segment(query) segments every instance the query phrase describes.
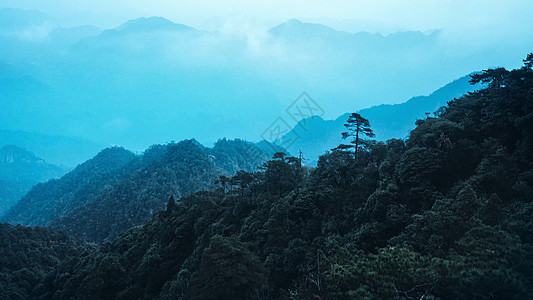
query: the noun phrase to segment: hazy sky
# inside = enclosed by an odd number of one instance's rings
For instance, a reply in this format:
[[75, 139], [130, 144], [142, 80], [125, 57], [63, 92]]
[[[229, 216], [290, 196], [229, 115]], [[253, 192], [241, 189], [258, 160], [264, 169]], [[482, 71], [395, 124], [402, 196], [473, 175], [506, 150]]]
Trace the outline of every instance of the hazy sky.
[[60, 0], [2, 0], [0, 6], [28, 9], [37, 9], [55, 16], [64, 16], [80, 12], [100, 14], [108, 18], [94, 19], [109, 22], [113, 15], [118, 23], [132, 17], [157, 15], [171, 19], [176, 22], [183, 23], [198, 27], [208, 27], [212, 24], [234, 18], [239, 18], [271, 26], [291, 18], [322, 21], [332, 26], [338, 25], [342, 29], [348, 30], [362, 24], [352, 20], [364, 20], [374, 24], [377, 30], [395, 27], [410, 30], [423, 30], [439, 28], [488, 31], [498, 33], [510, 29], [519, 30], [532, 25], [531, 16], [533, 9], [533, 0], [484, 0], [387, 0], [331, 0], [327, 1], [303, 0], [286, 1], [282, 0], [258, 1], [229, 0], [225, 1], [213, 0], [193, 0], [181, 1], [159, 0], [154, 1], [128, 0], [102, 0], [82, 1]]

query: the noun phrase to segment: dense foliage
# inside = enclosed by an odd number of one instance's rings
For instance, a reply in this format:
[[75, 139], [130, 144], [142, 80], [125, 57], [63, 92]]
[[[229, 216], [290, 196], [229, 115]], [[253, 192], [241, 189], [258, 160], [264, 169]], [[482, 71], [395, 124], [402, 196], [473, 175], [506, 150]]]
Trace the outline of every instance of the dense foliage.
[[32, 229], [27, 227], [19, 226], [14, 227], [7, 224], [0, 224], [0, 299], [28, 299], [32, 290], [42, 279], [47, 273], [53, 271], [55, 267], [62, 262], [67, 262], [70, 260], [78, 260], [93, 251], [91, 247], [75, 241], [64, 234], [56, 232], [48, 228], [37, 227]]
[[268, 154], [249, 143], [238, 140], [233, 141], [221, 140], [211, 149], [204, 147], [194, 140], [164, 145], [154, 145], [141, 156], [136, 156], [130, 152], [121, 148], [111, 148], [104, 150], [91, 160], [81, 165], [72, 172], [60, 179], [36, 186], [4, 217], [3, 221], [14, 224], [31, 225], [48, 225], [88, 241], [99, 242], [114, 239], [117, 235], [134, 226], [142, 224], [155, 212], [164, 208], [168, 197], [172, 195], [179, 197], [201, 190], [214, 188], [214, 180], [221, 175], [230, 175], [241, 169], [252, 171], [268, 159]]
[[220, 186], [217, 190], [199, 192], [175, 201], [170, 198], [165, 209], [157, 213], [143, 226], [136, 227], [120, 235], [117, 239], [78, 259], [67, 260], [49, 272], [30, 294], [35, 299], [394, 299], [533, 299], [533, 132], [533, 72], [526, 62], [526, 68], [510, 71], [486, 71], [472, 81], [484, 80], [490, 87], [452, 101], [435, 116], [420, 120], [408, 139], [372, 143], [355, 158], [351, 153], [336, 150], [321, 157], [315, 170], [303, 167], [299, 159], [278, 153], [258, 173], [239, 172], [233, 177], [219, 179]]

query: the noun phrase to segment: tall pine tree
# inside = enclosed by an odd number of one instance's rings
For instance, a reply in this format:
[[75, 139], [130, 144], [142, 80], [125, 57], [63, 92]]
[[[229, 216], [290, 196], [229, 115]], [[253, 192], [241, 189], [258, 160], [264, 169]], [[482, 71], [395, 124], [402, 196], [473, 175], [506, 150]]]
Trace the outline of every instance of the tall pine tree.
[[354, 156], [356, 159], [359, 149], [364, 147], [368, 145], [368, 140], [364, 139], [365, 136], [371, 138], [375, 136], [368, 120], [364, 118], [358, 113], [352, 113], [349, 117], [347, 121], [344, 125], [347, 129], [347, 131], [342, 133], [342, 138], [345, 139], [351, 138], [350, 144], [342, 144], [331, 150], [344, 150], [354, 148]]

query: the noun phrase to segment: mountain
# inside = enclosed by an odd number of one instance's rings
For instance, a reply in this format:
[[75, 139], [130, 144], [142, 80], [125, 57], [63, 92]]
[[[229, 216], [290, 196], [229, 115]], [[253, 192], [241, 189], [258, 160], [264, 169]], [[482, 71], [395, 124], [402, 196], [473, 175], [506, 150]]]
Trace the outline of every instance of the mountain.
[[[482, 88], [481, 84], [473, 85], [469, 84], [470, 75], [454, 80], [427, 96], [414, 97], [401, 104], [375, 106], [357, 111], [363, 116], [368, 119], [375, 134], [375, 140], [384, 141], [394, 138], [403, 140], [415, 126], [416, 120], [425, 118], [453, 99]], [[341, 133], [346, 130], [344, 126], [350, 113], [346, 113], [334, 120], [325, 120], [318, 116], [310, 117], [302, 120], [276, 144], [291, 145], [288, 149], [292, 153], [303, 152], [304, 156], [308, 159], [307, 164], [316, 165], [319, 156], [344, 142], [341, 137]], [[296, 141], [292, 142], [296, 137]]]
[[42, 26], [48, 22], [52, 22], [53, 18], [48, 15], [37, 10], [24, 10], [4, 7], [0, 9], [0, 33], [4, 33], [11, 30], [22, 30], [32, 26]]
[[363, 50], [367, 51], [371, 49], [382, 52], [387, 46], [405, 50], [406, 47], [416, 45], [415, 47], [422, 45], [430, 45], [433, 41], [437, 39], [441, 31], [437, 30], [433, 31], [428, 34], [418, 31], [402, 31], [393, 33], [385, 36], [381, 34], [364, 32], [350, 33], [336, 30], [330, 27], [321, 24], [311, 23], [305, 23], [296, 19], [292, 19], [269, 30], [269, 34], [287, 42], [293, 42], [306, 44], [310, 42], [322, 42], [346, 46], [351, 51], [359, 51]]
[[425, 118], [429, 115], [435, 113], [449, 101], [467, 94], [467, 93], [482, 89], [484, 85], [480, 84], [473, 85], [469, 82], [472, 76], [467, 75], [445, 85], [427, 96], [423, 96], [413, 97], [404, 103], [391, 105], [380, 105], [358, 111], [357, 112], [369, 120], [377, 140], [385, 141], [392, 138], [406, 138], [415, 125], [416, 120]]
[[[25, 10], [9, 8], [0, 8], [0, 43], [4, 47], [0, 48], [1, 62], [9, 64], [23, 72], [25, 76], [33, 76], [28, 72], [28, 68], [35, 70], [33, 65], [38, 63], [44, 65], [57, 62], [57, 58], [65, 55], [74, 44], [80, 40], [90, 36], [96, 35], [102, 31], [93, 25], [86, 25], [71, 27], [63, 27], [58, 19], [35, 10]], [[12, 78], [14, 74], [10, 72], [6, 72], [2, 69], [2, 77]]]
[[335, 120], [325, 120], [319, 116], [314, 116], [306, 118], [298, 122], [296, 126], [279, 140], [275, 144], [286, 146], [291, 153], [298, 153], [301, 151], [304, 158], [304, 163], [315, 167], [319, 156], [324, 154], [341, 143], [341, 133], [345, 127], [343, 125], [348, 116], [343, 115]]
[[297, 39], [306, 40], [310, 38], [313, 39], [327, 38], [330, 39], [348, 39], [352, 37], [352, 35], [346, 32], [338, 31], [334, 29], [327, 26], [321, 24], [307, 23], [303, 23], [296, 19], [291, 19], [286, 22], [271, 28], [268, 32], [272, 35], [279, 38], [290, 40]]
[[[45, 273], [33, 265], [30, 270], [12, 272], [13, 267], [4, 268], [0, 281], [36, 274], [30, 285], [20, 280], [6, 290], [18, 289], [23, 296], [34, 299], [66, 298], [79, 299], [410, 299], [529, 299], [533, 297], [533, 224], [531, 218], [533, 211], [533, 111], [531, 90], [533, 86], [532, 53], [527, 67], [510, 71], [485, 71], [475, 78], [489, 82], [487, 88], [450, 101], [439, 115], [420, 120], [405, 141], [396, 139], [377, 143], [355, 156], [348, 152], [336, 151], [322, 156], [316, 168], [311, 170], [301, 166], [298, 161], [281, 156], [268, 162], [260, 172], [236, 174], [232, 179], [240, 183], [232, 189], [221, 188], [192, 194], [175, 201], [169, 198], [165, 209], [156, 213], [144, 225], [133, 228], [107, 243], [74, 257], [70, 256]], [[7, 228], [9, 243], [0, 245], [3, 254], [21, 248], [13, 228]], [[25, 256], [41, 257], [39, 250], [41, 239], [29, 235]]]
[[[158, 51], [155, 47], [161, 47], [163, 51], [173, 43], [182, 43], [194, 38], [201, 36], [201, 32], [191, 27], [181, 24], [175, 23], [167, 19], [160, 17], [140, 18], [130, 20], [123, 24], [115, 28], [105, 30], [97, 35], [86, 37], [88, 38], [79, 39], [72, 49], [74, 53], [81, 54], [105, 48], [121, 52], [125, 55], [130, 54], [142, 49], [145, 51]], [[115, 56], [118, 53], [112, 53], [111, 56]], [[130, 45], [134, 49], [127, 49]]]
[[[0, 8], [0, 36], [7, 37], [14, 37], [13, 41], [20, 40], [24, 40], [28, 42], [50, 42], [53, 44], [54, 42], [70, 40], [71, 41], [76, 41], [91, 35], [95, 35], [101, 31], [97, 27], [89, 25], [70, 27], [63, 27], [57, 19], [37, 10], [27, 10], [8, 8]], [[51, 37], [50, 41], [47, 37]]]
[[[391, 104], [403, 102], [415, 95], [425, 95], [453, 79], [488, 65], [498, 65], [503, 57], [516, 57], [522, 50], [504, 50], [500, 47], [477, 48], [457, 54], [461, 45], [449, 43], [445, 31], [421, 32], [397, 32], [385, 35], [362, 32], [349, 33], [336, 30], [326, 25], [291, 20], [267, 30], [238, 30], [230, 26], [211, 31], [202, 31], [163, 17], [136, 18], [116, 27], [103, 30], [90, 26], [66, 27], [52, 17], [52, 21], [43, 21], [46, 26], [29, 27], [22, 31], [7, 28], [0, 36], [0, 101], [4, 109], [0, 110], [1, 129], [11, 131], [42, 132], [52, 135], [82, 137], [103, 146], [120, 145], [135, 151], [142, 151], [152, 144], [194, 138], [205, 144], [210, 144], [222, 137], [259, 141], [263, 132], [279, 117], [287, 117], [284, 113], [298, 95], [305, 91], [323, 108], [327, 119], [377, 104]], [[6, 21], [17, 18], [17, 13], [5, 14]], [[521, 39], [512, 39], [515, 44], [527, 44]], [[301, 120], [291, 120], [290, 128]]]
[[268, 155], [269, 157], [273, 157], [275, 153], [280, 152], [291, 154], [287, 149], [276, 144], [269, 142], [265, 140], [262, 140], [254, 144], [256, 147], [264, 151], [269, 154]]
[[171, 21], [167, 19], [160, 17], [153, 17], [145, 18], [140, 18], [128, 21], [115, 29], [109, 30], [101, 34], [105, 34], [112, 31], [124, 33], [131, 33], [148, 32], [148, 33], [156, 31], [170, 31], [168, 32], [177, 31], [187, 31], [194, 30], [193, 28], [182, 24], [178, 24]]
[[58, 178], [67, 172], [66, 168], [48, 164], [42, 159], [38, 157], [33, 153], [13, 145], [7, 145], [0, 148], [0, 217], [23, 196], [34, 185], [40, 182], [44, 182], [54, 178]]
[[69, 50], [73, 46], [82, 39], [87, 38], [92, 36], [96, 36], [103, 31], [97, 27], [89, 25], [82, 25], [84, 26], [70, 27], [57, 27], [52, 30], [49, 35], [50, 39], [50, 43], [63, 49], [63, 54]]
[[76, 208], [80, 205], [89, 201], [90, 197], [104, 190], [124, 176], [125, 166], [135, 158], [134, 154], [122, 148], [109, 148], [102, 151], [92, 159], [80, 165], [70, 172], [58, 179], [36, 185], [14, 206], [3, 216], [2, 221], [11, 223], [15, 225], [20, 224], [34, 226], [39, 225], [43, 226], [48, 224], [52, 220]]
[[271, 157], [266, 152], [245, 141], [238, 140], [230, 141], [222, 139], [211, 149], [203, 146], [193, 139], [166, 145], [155, 145], [146, 150], [143, 155], [137, 156], [122, 148], [107, 148], [92, 159], [82, 164], [60, 179], [36, 186], [15, 206], [2, 218], [3, 222], [26, 225], [48, 225], [89, 241], [101, 242], [114, 239], [120, 233], [149, 219], [153, 213], [163, 208], [166, 203], [165, 199], [172, 195], [178, 198], [200, 190], [214, 188], [214, 181], [221, 175], [231, 175], [240, 170], [253, 171]]
[[33, 153], [19, 147], [12, 145], [4, 145], [0, 150], [0, 178], [5, 179], [11, 178], [13, 181], [22, 180], [44, 181], [59, 174], [65, 171], [65, 169], [54, 165], [47, 164], [43, 159], [38, 157]]
[[3, 143], [17, 145], [34, 153], [38, 153], [48, 162], [52, 164], [64, 166], [72, 168], [94, 156], [102, 148], [102, 144], [80, 138], [52, 135], [35, 132], [0, 130], [0, 139]]

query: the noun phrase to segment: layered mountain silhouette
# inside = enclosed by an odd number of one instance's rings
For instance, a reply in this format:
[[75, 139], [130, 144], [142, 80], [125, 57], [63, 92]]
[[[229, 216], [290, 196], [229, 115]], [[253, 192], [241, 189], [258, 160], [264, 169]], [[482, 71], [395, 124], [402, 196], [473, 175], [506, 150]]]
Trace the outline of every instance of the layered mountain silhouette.
[[213, 148], [206, 148], [193, 139], [166, 145], [153, 145], [140, 156], [121, 148], [108, 148], [59, 179], [35, 186], [2, 218], [3, 222], [33, 226], [38, 225], [43, 226], [48, 225], [89, 241], [101, 242], [112, 239], [122, 232], [147, 220], [155, 212], [165, 207], [167, 197], [173, 195], [176, 199], [200, 190], [215, 188], [215, 179], [222, 175], [231, 175], [240, 170], [254, 171], [271, 157], [273, 153], [261, 149], [253, 144], [240, 140], [230, 141], [223, 139], [217, 142]]
[[321, 105], [329, 117], [338, 116], [347, 111], [356, 111], [377, 103], [399, 103], [415, 95], [427, 94], [452, 79], [487, 65], [486, 61], [498, 61], [502, 54], [497, 51], [471, 52], [458, 57], [443, 44], [441, 31], [427, 32], [398, 32], [387, 35], [343, 32], [324, 25], [291, 20], [263, 32], [202, 31], [161, 17], [137, 18], [116, 27], [103, 30], [89, 26], [66, 28], [50, 16], [31, 17], [38, 12], [15, 10], [2, 10], [3, 19], [0, 25], [0, 37], [4, 46], [0, 50], [0, 101], [7, 106], [0, 113], [3, 130], [47, 133], [51, 135], [82, 137], [102, 145], [120, 145], [140, 152], [151, 144], [193, 138], [210, 145], [220, 137], [237, 138], [258, 141], [262, 132], [288, 108], [294, 99], [305, 90]]

